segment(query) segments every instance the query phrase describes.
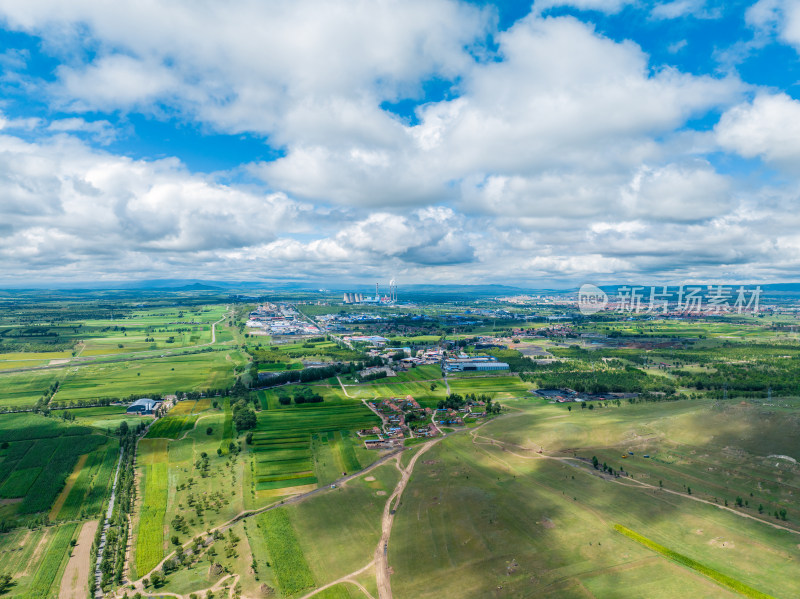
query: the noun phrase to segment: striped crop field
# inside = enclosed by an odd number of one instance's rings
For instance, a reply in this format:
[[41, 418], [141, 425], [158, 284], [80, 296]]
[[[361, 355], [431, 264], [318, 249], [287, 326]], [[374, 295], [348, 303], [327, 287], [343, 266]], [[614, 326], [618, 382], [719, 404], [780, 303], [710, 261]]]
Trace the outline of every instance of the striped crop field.
[[327, 433], [329, 443], [332, 449], [340, 471], [350, 473], [360, 470], [361, 466], [356, 456], [351, 440], [345, 431], [344, 436], [341, 431], [336, 431]]
[[164, 551], [164, 524], [168, 495], [167, 441], [158, 440], [148, 441], [143, 439], [140, 443], [140, 460], [144, 480], [142, 484], [143, 488], [140, 517], [135, 550], [135, 569], [139, 576], [144, 576], [162, 560]]
[[322, 433], [334, 436], [340, 461], [347, 472], [357, 471], [360, 467], [349, 439], [343, 437], [340, 431], [346, 431], [371, 427], [379, 422], [376, 416], [361, 403], [347, 405], [323, 406], [314, 405], [259, 412], [257, 429], [254, 433], [251, 448], [255, 455], [256, 467], [254, 480], [257, 490], [269, 490], [314, 484], [318, 482], [314, 472], [311, 445], [311, 434]]
[[314, 577], [304, 556], [288, 513], [285, 508], [263, 512], [257, 518], [257, 527], [265, 539], [274, 565], [276, 577], [282, 596], [290, 596], [297, 595], [315, 586]]
[[173, 414], [174, 409], [166, 416], [153, 423], [147, 433], [145, 438], [164, 438], [175, 439], [179, 438], [184, 431], [192, 429], [198, 417], [197, 415], [185, 414]]
[[176, 403], [173, 408], [169, 412], [169, 416], [178, 415], [185, 415], [193, 413], [194, 409], [198, 402], [194, 400], [184, 400]]
[[60, 520], [73, 520], [85, 516], [97, 515], [101, 512], [103, 502], [112, 482], [119, 455], [119, 445], [115, 440], [89, 454], [87, 459], [57, 516]]
[[76, 522], [59, 526], [49, 543], [45, 554], [38, 565], [30, 588], [26, 597], [53, 597], [58, 596], [58, 583], [57, 576], [69, 555], [70, 542], [75, 536], [77, 526]]

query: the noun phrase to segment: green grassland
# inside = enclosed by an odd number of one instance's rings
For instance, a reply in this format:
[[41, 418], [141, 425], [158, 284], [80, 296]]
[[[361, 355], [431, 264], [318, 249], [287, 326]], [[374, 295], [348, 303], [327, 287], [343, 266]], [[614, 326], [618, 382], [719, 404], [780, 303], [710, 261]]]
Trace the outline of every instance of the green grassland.
[[[393, 590], [399, 596], [492, 597], [500, 586], [508, 596], [574, 597], [588, 591], [598, 597], [661, 597], [734, 596], [702, 575], [661, 557], [615, 532], [614, 524], [621, 524], [712, 569], [775, 597], [793, 596], [799, 571], [796, 560], [799, 536], [692, 499], [688, 495], [668, 493], [658, 488], [658, 481], [624, 460], [634, 479], [654, 483], [654, 487], [641, 487], [627, 479], [601, 479], [587, 462], [544, 458], [590, 455], [616, 444], [614, 466], [618, 468], [624, 448], [641, 451], [642, 436], [660, 434], [656, 426], [665, 423], [662, 439], [682, 446], [686, 454], [721, 456], [735, 438], [724, 432], [716, 446], [708, 424], [713, 408], [707, 401], [639, 405], [569, 413], [561, 406], [519, 401], [509, 403], [519, 409], [478, 429], [476, 433], [508, 444], [503, 449], [463, 432], [441, 442], [418, 463], [398, 513], [388, 555], [394, 571]], [[789, 449], [767, 435], [774, 423], [751, 437], [760, 439], [760, 454]], [[754, 429], [751, 413], [729, 414], [722, 428]], [[750, 496], [737, 478], [728, 478], [729, 493]], [[705, 465], [693, 464], [695, 476], [705, 476]], [[740, 461], [758, 463], [759, 457], [739, 454]], [[675, 473], [670, 483], [681, 488]], [[758, 515], [753, 508], [741, 512]]]
[[[596, 345], [582, 338], [535, 341], [560, 360], [549, 366], [532, 363], [512, 350], [503, 350], [515, 373], [451, 375], [444, 381], [438, 365], [420, 366], [383, 379], [356, 383], [357, 374], [345, 373], [330, 379], [253, 391], [258, 420], [251, 436], [236, 430], [229, 397], [180, 402], [153, 425], [138, 446], [136, 507], [129, 567], [132, 580], [144, 576], [180, 543], [187, 543], [249, 510], [275, 504], [277, 508], [237, 521], [198, 563], [169, 574], [162, 592], [186, 595], [206, 589], [229, 573], [237, 575], [243, 596], [297, 597], [366, 566], [374, 557], [384, 506], [401, 475], [392, 460], [334, 489], [329, 484], [372, 463], [381, 453], [366, 450], [354, 432], [380, 422], [361, 401], [410, 395], [426, 407], [450, 394], [487, 394], [506, 405], [503, 417], [450, 433], [419, 460], [397, 509], [388, 553], [394, 597], [540, 597], [667, 598], [756, 596], [797, 597], [800, 524], [800, 400], [791, 396], [800, 372], [800, 349], [792, 320], [771, 318], [744, 324], [732, 318], [705, 322], [657, 321], [582, 322], [576, 330], [611, 336]], [[363, 356], [328, 341], [300, 341], [268, 346], [264, 337], [244, 339], [246, 307], [195, 301], [191, 304], [95, 303], [82, 311], [54, 303], [36, 312], [0, 312], [0, 408], [30, 408], [59, 384], [49, 407], [108, 398], [232, 387], [237, 377], [249, 382], [251, 357], [260, 371], [299, 368], [302, 361], [361, 360]], [[83, 519], [97, 517], [107, 499], [120, 448], [114, 433], [123, 421], [132, 426], [152, 419], [127, 416], [123, 405], [83, 408], [72, 406], [66, 423], [62, 411], [0, 415], [0, 507], [2, 571], [14, 574], [13, 597], [55, 597], [72, 540]], [[591, 410], [534, 399], [530, 389], [546, 381], [571, 384], [641, 383], [648, 390], [670, 389], [628, 403], [594, 402]], [[367, 333], [385, 334], [403, 345], [437, 342], [445, 327], [409, 328], [389, 323], [358, 326]], [[461, 329], [452, 338], [469, 338], [478, 331], [508, 333], [512, 320]], [[320, 403], [280, 405], [279, 398], [305, 389], [323, 397]], [[362, 597], [354, 586], [338, 584], [317, 596], [324, 598]], [[7, 372], [69, 358], [74, 362], [39, 371]], [[378, 597], [373, 568], [357, 578]], [[216, 327], [216, 344], [208, 351], [194, 348], [211, 343], [211, 323], [235, 312]], [[416, 440], [396, 463], [406, 466], [423, 440]], [[313, 488], [319, 491], [297, 503], [278, 503]], [[314, 313], [339, 312], [339, 306], [303, 306]], [[619, 473], [618, 478], [592, 467], [591, 458]], [[427, 313], [453, 312], [453, 306], [435, 305]], [[46, 515], [55, 525], [39, 529]]]
[[[387, 497], [391, 493], [399, 479], [399, 473], [393, 464], [384, 464], [371, 471], [368, 477], [363, 476], [351, 481], [346, 485], [299, 504], [285, 508], [294, 525], [297, 538], [307, 562], [318, 585], [324, 584], [364, 567], [372, 560], [380, 535], [380, 519]], [[371, 482], [365, 478], [374, 478]]]
[[[681, 492], [690, 487], [695, 496], [733, 505], [738, 495], [745, 499], [753, 513], [760, 503], [768, 516], [782, 508], [787, 509], [790, 518], [800, 522], [800, 510], [795, 498], [800, 494], [800, 472], [792, 462], [770, 456], [800, 456], [800, 423], [797, 418], [798, 402], [794, 401], [784, 408], [730, 402], [723, 404], [707, 400], [628, 405], [567, 412], [563, 406], [542, 406], [535, 408], [537, 414], [549, 416], [537, 420], [524, 430], [517, 429], [506, 433], [508, 441], [521, 446], [542, 448], [552, 455], [570, 456], [576, 454], [588, 458], [594, 456], [616, 469], [622, 467], [635, 478]], [[493, 425], [502, 430], [506, 425], [498, 423]]]
[[11, 373], [3, 374], [0, 370], [0, 407], [11, 409], [22, 409], [32, 407], [36, 402], [62, 374], [57, 370], [46, 370], [44, 371], [34, 371], [19, 373]]
[[171, 356], [153, 359], [86, 366], [70, 370], [55, 397], [60, 403], [78, 400], [89, 400], [105, 397], [117, 398], [128, 397], [133, 393], [142, 394], [170, 394], [177, 390], [188, 391], [212, 388], [225, 388], [233, 384], [232, 366], [244, 362], [239, 352], [207, 352], [198, 354]]

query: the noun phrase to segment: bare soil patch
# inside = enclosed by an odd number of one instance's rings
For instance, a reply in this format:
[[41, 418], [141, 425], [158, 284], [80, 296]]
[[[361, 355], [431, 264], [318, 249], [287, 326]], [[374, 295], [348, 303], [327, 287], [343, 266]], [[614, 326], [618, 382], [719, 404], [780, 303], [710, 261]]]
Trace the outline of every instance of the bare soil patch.
[[552, 529], [556, 526], [551, 519], [544, 517], [546, 518], [542, 518], [542, 519], [539, 523], [543, 528], [548, 529]]
[[70, 557], [62, 577], [59, 595], [59, 599], [82, 599], [88, 596], [88, 580], [91, 569], [91, 548], [98, 525], [98, 521], [88, 521], [83, 525], [76, 544]]

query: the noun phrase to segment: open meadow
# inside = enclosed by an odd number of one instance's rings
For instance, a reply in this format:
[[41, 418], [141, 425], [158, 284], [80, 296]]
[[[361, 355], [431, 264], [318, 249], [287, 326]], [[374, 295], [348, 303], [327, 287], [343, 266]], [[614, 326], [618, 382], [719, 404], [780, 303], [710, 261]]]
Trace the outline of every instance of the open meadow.
[[[613, 526], [620, 525], [771, 597], [792, 597], [798, 592], [800, 544], [797, 505], [798, 465], [766, 456], [790, 450], [797, 456], [797, 424], [776, 413], [753, 426], [753, 411], [737, 405], [717, 412], [710, 402], [674, 402], [573, 411], [535, 401], [509, 402], [509, 414], [480, 428], [445, 439], [419, 463], [400, 506], [389, 552], [393, 589], [399, 596], [430, 597], [581, 597], [734, 597], [737, 593], [619, 533]], [[624, 466], [626, 475], [618, 478], [592, 466], [593, 455], [617, 471]], [[789, 509], [788, 523], [769, 513], [780, 504]], [[664, 459], [678, 451], [685, 457], [679, 469]], [[793, 435], [792, 441], [770, 436], [776, 426]], [[749, 506], [736, 507], [735, 497], [747, 497]], [[721, 426], [707, 426], [712, 419]]]

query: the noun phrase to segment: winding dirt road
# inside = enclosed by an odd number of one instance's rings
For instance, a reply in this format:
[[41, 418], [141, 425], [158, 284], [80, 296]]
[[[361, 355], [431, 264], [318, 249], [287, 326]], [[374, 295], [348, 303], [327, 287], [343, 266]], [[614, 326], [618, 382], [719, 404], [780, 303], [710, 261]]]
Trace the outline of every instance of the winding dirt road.
[[403, 492], [410, 478], [417, 460], [432, 447], [441, 440], [441, 437], [424, 444], [412, 458], [406, 468], [401, 470], [402, 474], [400, 480], [385, 505], [382, 520], [382, 534], [375, 552], [376, 577], [378, 589], [379, 599], [392, 599], [392, 594], [388, 561], [388, 545], [395, 513]]
[[317, 588], [303, 596], [299, 599], [307, 599], [329, 588], [342, 583], [348, 583], [352, 584], [358, 588], [370, 599], [374, 599], [374, 598], [363, 585], [354, 579], [357, 576], [367, 571], [375, 565], [374, 559], [362, 568], [338, 579]]

